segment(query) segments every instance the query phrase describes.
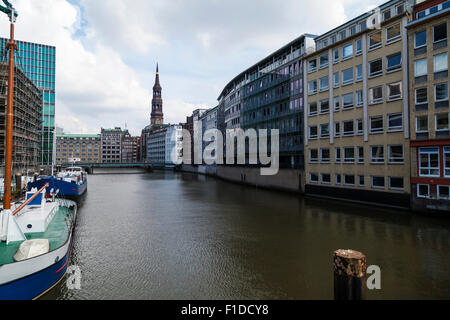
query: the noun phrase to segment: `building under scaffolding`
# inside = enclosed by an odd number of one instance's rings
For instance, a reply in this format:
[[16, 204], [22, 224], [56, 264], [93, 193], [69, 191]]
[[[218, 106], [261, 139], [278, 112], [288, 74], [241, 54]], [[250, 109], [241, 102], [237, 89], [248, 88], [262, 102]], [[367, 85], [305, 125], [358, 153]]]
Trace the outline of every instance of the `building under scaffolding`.
[[[37, 171], [40, 163], [40, 142], [39, 138], [42, 122], [42, 97], [40, 91], [36, 86], [21, 70], [15, 67], [14, 94], [14, 117], [13, 140], [13, 152], [12, 156], [13, 172], [19, 172]], [[0, 65], [0, 164], [2, 168], [0, 174], [3, 177], [5, 162], [6, 113], [7, 111], [8, 79], [8, 64], [1, 62]]]

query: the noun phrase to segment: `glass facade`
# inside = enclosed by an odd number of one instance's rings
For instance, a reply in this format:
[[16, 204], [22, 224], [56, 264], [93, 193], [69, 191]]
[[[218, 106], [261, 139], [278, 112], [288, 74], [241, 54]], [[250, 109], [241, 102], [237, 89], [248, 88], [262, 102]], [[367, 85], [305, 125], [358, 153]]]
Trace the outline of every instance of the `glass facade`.
[[[42, 127], [40, 139], [41, 143], [41, 165], [51, 165], [53, 160], [53, 143], [55, 128], [55, 85], [56, 53], [56, 47], [45, 45], [20, 41], [16, 41], [18, 48], [18, 52], [15, 59], [16, 66], [20, 68], [36, 85], [42, 91]], [[9, 40], [4, 38], [0, 38], [0, 61], [7, 61], [8, 57], [6, 49], [6, 44]]]

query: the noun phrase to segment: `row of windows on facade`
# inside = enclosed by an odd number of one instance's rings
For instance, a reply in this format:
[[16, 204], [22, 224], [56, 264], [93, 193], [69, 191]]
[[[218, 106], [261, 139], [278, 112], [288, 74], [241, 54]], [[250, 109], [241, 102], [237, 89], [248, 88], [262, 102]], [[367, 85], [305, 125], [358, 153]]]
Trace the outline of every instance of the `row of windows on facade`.
[[246, 111], [245, 118], [246, 121], [252, 121], [257, 120], [259, 121], [269, 117], [273, 117], [276, 115], [281, 115], [295, 111], [302, 111], [303, 98], [297, 98], [299, 99], [291, 100], [289, 103], [287, 102], [282, 103], [261, 109], [257, 111], [247, 112]]
[[[339, 72], [334, 73], [333, 78], [333, 87], [336, 88], [354, 83], [354, 76], [356, 71], [356, 82], [363, 81], [363, 74], [362, 65], [357, 65], [359, 66], [349, 68]], [[317, 93], [319, 88], [319, 92], [323, 92], [329, 90], [329, 76], [326, 76], [319, 79], [313, 80], [308, 82], [308, 94], [312, 95]], [[401, 70], [402, 66], [402, 56], [400, 52], [386, 57], [386, 73], [389, 73]], [[382, 58], [378, 58], [368, 63], [369, 77], [370, 78], [378, 77], [383, 75], [383, 62]]]
[[[448, 113], [439, 113], [434, 115], [435, 129], [436, 133], [444, 133], [448, 134], [450, 130], [450, 114]], [[416, 134], [421, 134], [428, 133], [429, 131], [429, 119], [428, 115], [422, 115], [416, 117]]]
[[[251, 93], [255, 90], [259, 88], [261, 89], [265, 87], [269, 86], [274, 82], [281, 79], [285, 79], [289, 76], [294, 76], [301, 75], [301, 71], [302, 65], [301, 60], [295, 63], [280, 69], [276, 72], [269, 75], [250, 85], [245, 88], [247, 94]], [[230, 96], [230, 102], [234, 97], [235, 96]], [[241, 95], [239, 93], [238, 97]]]
[[[433, 35], [433, 44], [435, 44], [443, 42], [447, 40], [447, 24], [446, 22], [434, 26], [432, 27]], [[414, 35], [414, 49], [418, 49], [424, 47], [426, 47], [428, 42], [427, 35], [427, 30], [423, 30], [416, 32]]]
[[[355, 55], [357, 56], [362, 54], [362, 39], [358, 39], [353, 43], [349, 43], [345, 45], [340, 48], [333, 50], [333, 63], [336, 64], [342, 61], [347, 60], [351, 58]], [[317, 68], [317, 64], [319, 64], [319, 69], [325, 68], [329, 66], [329, 53], [325, 53], [318, 57], [308, 61], [308, 73], [316, 72]], [[386, 44], [390, 44], [397, 41], [401, 39], [401, 24], [397, 22], [397, 24], [390, 26], [385, 29], [386, 40]], [[377, 49], [382, 47], [382, 30], [373, 33], [368, 36], [368, 49], [369, 51]], [[316, 63], [318, 59], [319, 63]]]
[[[380, 145], [369, 146], [370, 154], [370, 164], [385, 164], [386, 162], [385, 150], [387, 150], [387, 164], [404, 164], [405, 157], [404, 152], [404, 145], [388, 145], [387, 147]], [[338, 147], [334, 148], [334, 160], [335, 164], [365, 164], [364, 147], [353, 147]], [[309, 163], [313, 164], [322, 163], [331, 163], [331, 153], [330, 148], [321, 148], [319, 149], [309, 149]]]
[[[327, 46], [335, 43], [339, 40], [340, 41], [344, 40], [348, 37], [355, 35], [359, 32], [363, 32], [363, 31], [367, 30], [367, 20], [363, 20], [362, 22], [356, 23], [344, 30], [340, 31], [326, 39], [322, 40], [317, 43], [317, 49], [321, 49]], [[382, 21], [387, 21], [393, 17], [397, 15], [403, 14], [404, 10], [404, 5], [400, 3], [400, 5], [386, 9], [382, 14]]]
[[[394, 132], [399, 132], [403, 131], [403, 113], [395, 113], [386, 115], [387, 128], [385, 128], [384, 119], [384, 115], [373, 116], [369, 117], [369, 134], [381, 134], [385, 132], [391, 133]], [[354, 136], [356, 130], [356, 135], [364, 135], [364, 123], [363, 119], [352, 120], [354, 119], [334, 123], [334, 138]], [[319, 138], [319, 128], [320, 130], [320, 138], [330, 138], [330, 123], [325, 123], [323, 124], [309, 126], [309, 140], [315, 140]], [[440, 122], [440, 126], [441, 128], [444, 124]], [[448, 114], [445, 114], [446, 118], [448, 120]], [[448, 129], [448, 121], [447, 122], [447, 131]]]
[[[442, 177], [450, 178], [450, 147], [444, 147], [441, 152], [439, 147], [433, 147], [429, 148], [419, 148], [418, 152], [419, 160], [419, 177]], [[443, 163], [442, 174], [441, 171], [441, 158]]]
[[[433, 56], [433, 64], [434, 80], [438, 80], [440, 78], [448, 77], [448, 53], [447, 52], [439, 54]], [[416, 79], [415, 83], [421, 83], [427, 81], [428, 71], [428, 58], [416, 60], [414, 62], [414, 75]]]
[[[342, 110], [349, 110], [355, 108], [355, 95], [356, 97], [356, 107], [363, 107], [363, 90], [358, 90], [358, 91], [334, 97], [333, 102], [333, 108], [334, 112], [338, 112]], [[319, 114], [326, 114], [330, 112], [330, 106], [329, 99], [324, 99], [318, 102], [314, 101], [309, 103], [308, 107], [309, 111], [309, 116], [315, 116]], [[386, 85], [386, 101], [389, 102], [402, 99], [402, 81], [398, 81]], [[384, 102], [384, 94], [383, 85], [371, 88], [368, 90], [369, 104], [374, 105], [379, 104]], [[437, 89], [437, 95], [435, 95], [439, 101], [448, 100], [448, 86], [447, 82], [442, 84], [436, 85]]]
[[[357, 186], [362, 187], [366, 187], [366, 177], [362, 175], [357, 176], [350, 174], [335, 174], [335, 184], [353, 187]], [[388, 189], [393, 190], [403, 191], [405, 188], [404, 181], [404, 177], [388, 177]], [[374, 189], [386, 189], [386, 177], [382, 176], [370, 176], [370, 186]], [[331, 184], [331, 174], [326, 173], [322, 173], [320, 176], [320, 182], [327, 185]], [[315, 184], [319, 183], [319, 173], [311, 173], [309, 178], [310, 182]]]
[[438, 185], [436, 187], [435, 193], [432, 193], [430, 189], [430, 185], [424, 184], [418, 184], [417, 187], [417, 196], [418, 198], [431, 199], [446, 200], [450, 200], [450, 186], [446, 186]]

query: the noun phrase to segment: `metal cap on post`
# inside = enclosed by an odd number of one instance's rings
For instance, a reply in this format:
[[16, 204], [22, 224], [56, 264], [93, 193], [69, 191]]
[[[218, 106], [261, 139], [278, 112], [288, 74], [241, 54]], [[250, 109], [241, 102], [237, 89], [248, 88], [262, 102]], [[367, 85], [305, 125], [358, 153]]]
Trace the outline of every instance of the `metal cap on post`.
[[364, 298], [365, 288], [365, 282], [367, 267], [366, 256], [362, 253], [357, 251], [340, 249], [334, 252], [333, 262], [334, 280], [334, 300], [361, 300]]

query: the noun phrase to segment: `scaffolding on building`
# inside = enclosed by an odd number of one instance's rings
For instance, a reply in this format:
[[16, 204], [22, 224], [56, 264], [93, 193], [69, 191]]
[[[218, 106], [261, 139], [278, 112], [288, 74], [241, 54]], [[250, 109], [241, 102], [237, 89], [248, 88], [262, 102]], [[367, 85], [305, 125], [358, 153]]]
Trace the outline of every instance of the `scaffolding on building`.
[[[19, 172], [38, 171], [40, 160], [40, 136], [42, 120], [42, 97], [40, 91], [35, 85], [17, 66], [15, 70], [14, 95], [14, 117], [13, 140], [13, 153], [12, 158], [13, 168], [13, 172]], [[6, 125], [7, 95], [8, 87], [8, 63], [0, 63], [0, 166], [5, 167], [5, 147]]]

